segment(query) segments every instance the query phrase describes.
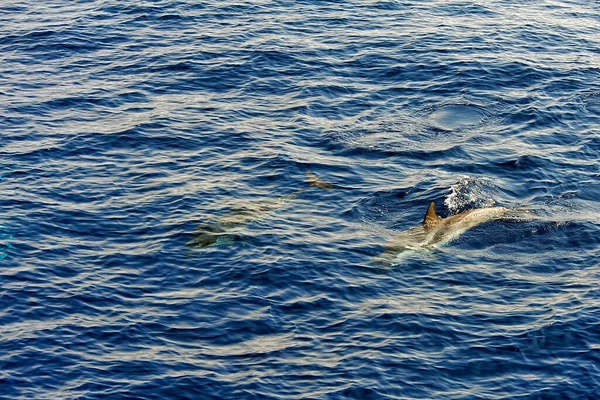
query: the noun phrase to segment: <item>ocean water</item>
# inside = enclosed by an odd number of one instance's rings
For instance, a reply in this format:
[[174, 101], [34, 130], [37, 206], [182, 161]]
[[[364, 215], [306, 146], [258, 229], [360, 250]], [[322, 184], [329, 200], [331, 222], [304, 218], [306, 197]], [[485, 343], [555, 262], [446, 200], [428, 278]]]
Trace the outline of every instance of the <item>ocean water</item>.
[[[122, 1], [110, 0], [28, 2], [5, 0], [0, 9], [0, 399], [388, 399], [592, 399], [600, 397], [600, 10], [598, 2], [578, 0], [383, 1]], [[451, 242], [383, 266], [373, 262], [394, 236], [420, 223], [431, 200], [444, 218], [472, 208], [498, 206], [527, 211], [531, 218], [492, 220], [468, 230]]]

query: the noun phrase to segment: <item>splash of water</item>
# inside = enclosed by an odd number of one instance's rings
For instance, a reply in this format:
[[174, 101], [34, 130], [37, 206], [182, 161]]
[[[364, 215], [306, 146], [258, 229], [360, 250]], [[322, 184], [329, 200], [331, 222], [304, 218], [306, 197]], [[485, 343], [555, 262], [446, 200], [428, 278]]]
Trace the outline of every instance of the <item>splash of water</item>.
[[466, 209], [473, 208], [492, 207], [497, 205], [494, 199], [499, 190], [495, 185], [483, 179], [475, 178], [468, 176], [464, 176], [455, 184], [451, 186], [449, 194], [444, 201], [445, 205], [452, 214], [457, 213]]

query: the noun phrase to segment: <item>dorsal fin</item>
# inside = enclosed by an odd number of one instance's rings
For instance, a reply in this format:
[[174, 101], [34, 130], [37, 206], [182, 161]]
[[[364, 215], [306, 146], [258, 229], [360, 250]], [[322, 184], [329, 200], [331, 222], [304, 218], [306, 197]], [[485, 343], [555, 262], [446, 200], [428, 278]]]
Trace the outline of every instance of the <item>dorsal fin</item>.
[[317, 187], [323, 189], [333, 189], [333, 186], [329, 183], [324, 181], [316, 176], [311, 170], [307, 170], [306, 175], [307, 180], [310, 186], [312, 186]]
[[428, 208], [423, 221], [423, 225], [426, 226], [430, 226], [439, 222], [441, 219], [437, 214], [435, 210], [435, 207], [434, 202], [431, 202]]

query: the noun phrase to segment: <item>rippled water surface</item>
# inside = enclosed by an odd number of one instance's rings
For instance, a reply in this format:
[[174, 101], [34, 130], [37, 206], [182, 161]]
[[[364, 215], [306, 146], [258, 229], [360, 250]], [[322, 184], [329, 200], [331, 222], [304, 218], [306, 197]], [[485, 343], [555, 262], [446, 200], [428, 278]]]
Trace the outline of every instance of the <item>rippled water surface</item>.
[[[483, 1], [147, 1], [125, 2], [111, 0], [27, 2], [7, 0], [0, 7], [0, 398], [70, 399], [263, 398], [591, 399], [600, 397], [600, 11], [598, 2], [573, 0]], [[388, 246], [408, 229], [420, 224], [431, 200], [442, 217], [481, 207], [507, 207], [521, 217], [486, 220], [446, 243], [396, 255]], [[375, 262], [382, 253], [391, 255], [387, 263]]]

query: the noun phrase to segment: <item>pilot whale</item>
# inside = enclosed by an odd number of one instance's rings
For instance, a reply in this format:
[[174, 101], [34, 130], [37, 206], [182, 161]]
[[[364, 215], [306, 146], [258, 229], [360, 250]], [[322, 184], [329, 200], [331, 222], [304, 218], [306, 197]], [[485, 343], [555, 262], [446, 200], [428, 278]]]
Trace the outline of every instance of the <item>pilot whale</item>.
[[287, 195], [278, 198], [268, 199], [264, 199], [256, 202], [252, 202], [239, 206], [233, 207], [231, 211], [221, 216], [214, 222], [199, 224], [193, 233], [191, 238], [185, 245], [192, 248], [202, 248], [211, 246], [231, 244], [239, 240], [240, 235], [235, 232], [236, 228], [246, 225], [253, 221], [259, 220], [267, 213], [280, 207], [288, 201], [293, 200], [310, 187], [315, 187], [323, 189], [333, 189], [332, 185], [320, 179], [309, 170], [307, 170], [306, 175], [307, 186]]
[[504, 219], [522, 214], [528, 216], [532, 215], [529, 211], [521, 210], [514, 210], [503, 207], [493, 207], [472, 209], [446, 218], [441, 218], [437, 215], [434, 202], [431, 202], [421, 224], [397, 235], [386, 243], [385, 250], [373, 260], [376, 264], [389, 266], [397, 264], [404, 258], [426, 250], [431, 250], [448, 243], [460, 236], [464, 232], [488, 221]]

